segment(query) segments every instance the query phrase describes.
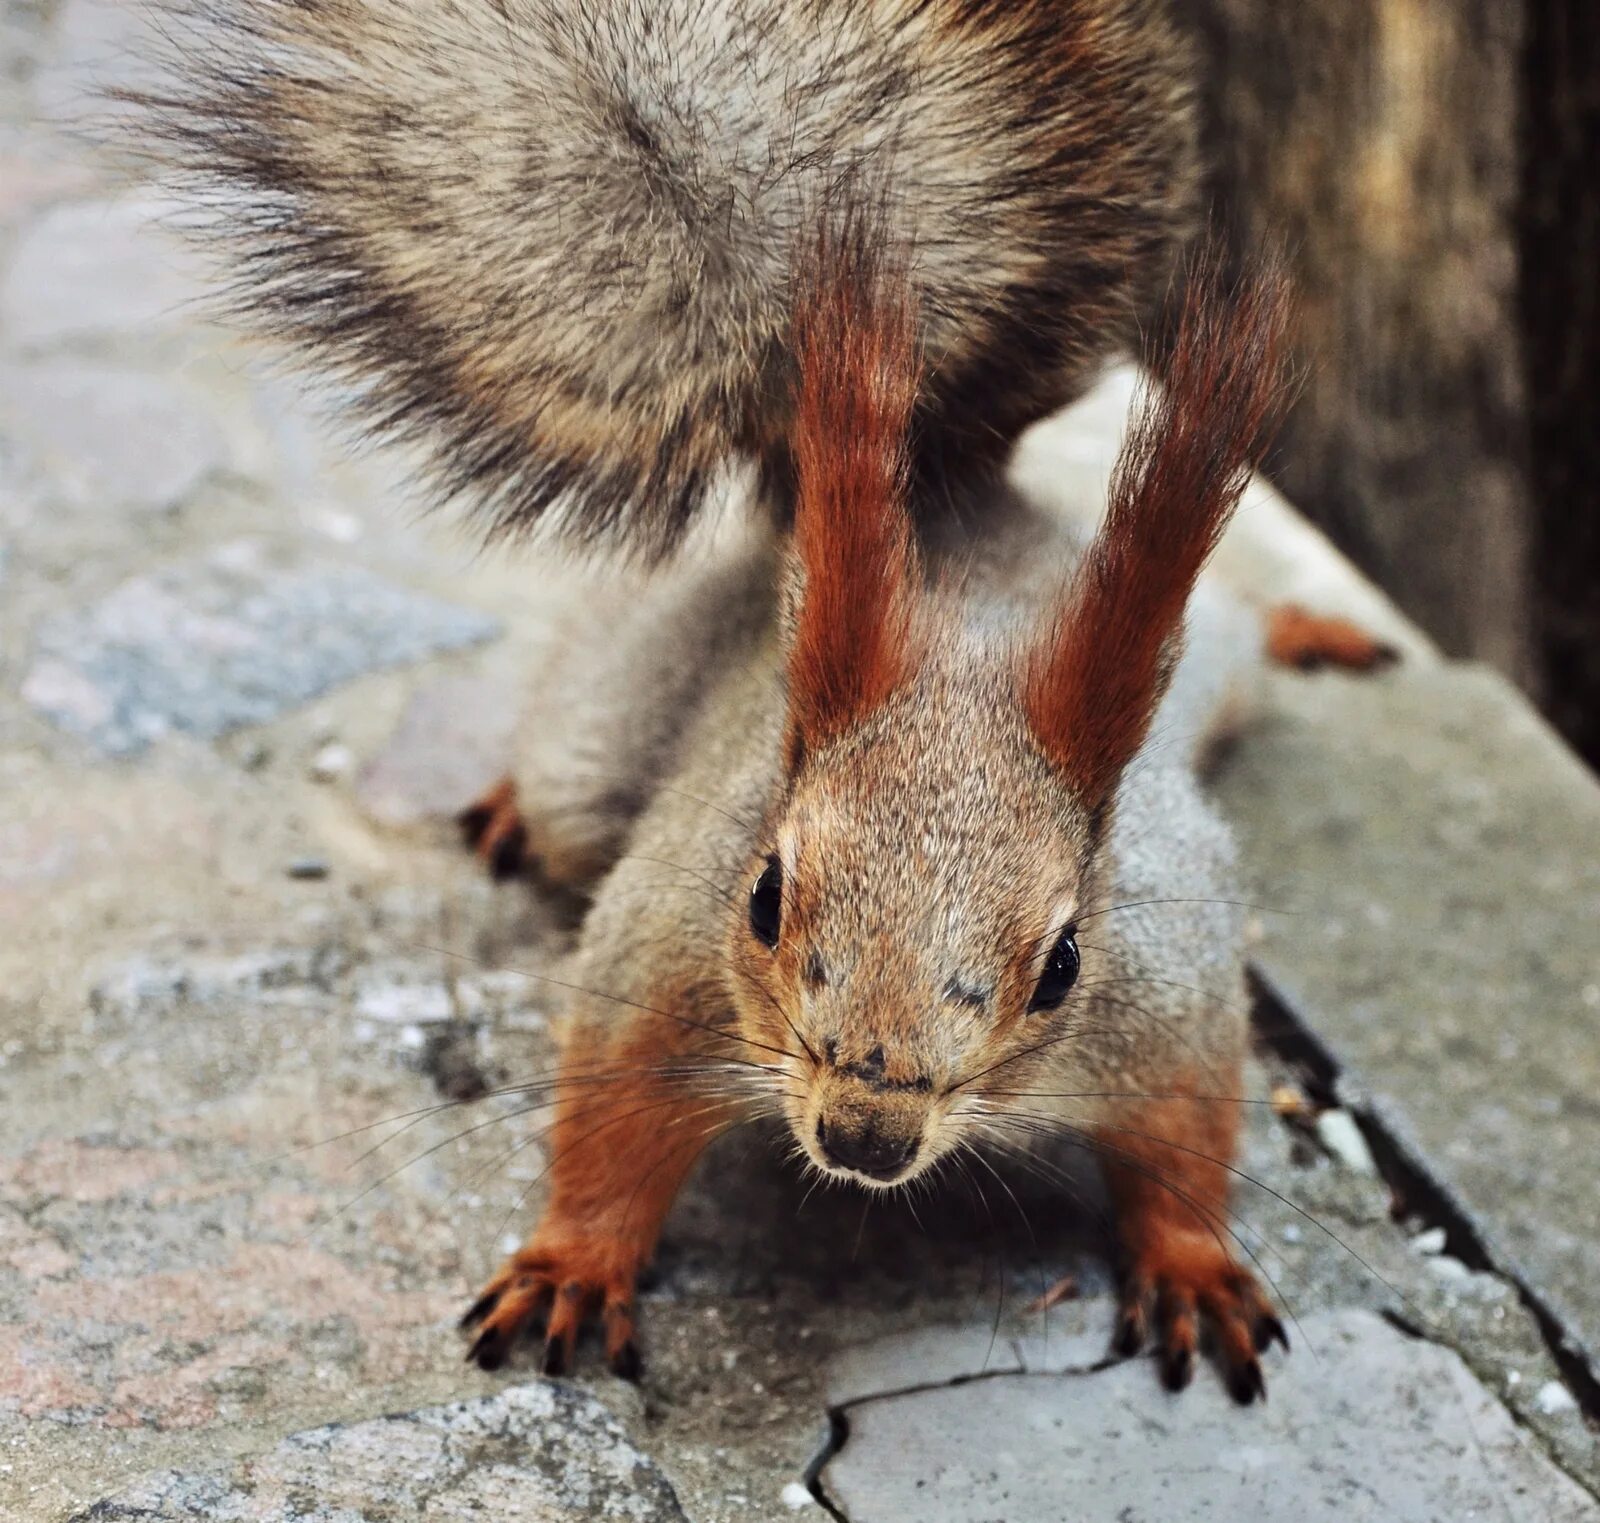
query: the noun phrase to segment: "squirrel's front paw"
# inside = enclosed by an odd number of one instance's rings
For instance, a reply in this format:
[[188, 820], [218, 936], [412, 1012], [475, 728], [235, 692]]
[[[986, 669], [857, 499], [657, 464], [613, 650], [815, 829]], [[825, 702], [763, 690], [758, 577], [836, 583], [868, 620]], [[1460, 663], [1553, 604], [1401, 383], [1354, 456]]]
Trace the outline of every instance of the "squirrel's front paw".
[[1201, 1331], [1208, 1333], [1230, 1395], [1244, 1405], [1266, 1396], [1258, 1355], [1275, 1341], [1288, 1348], [1286, 1331], [1251, 1274], [1234, 1263], [1224, 1247], [1213, 1236], [1170, 1230], [1138, 1257], [1124, 1277], [1114, 1348], [1119, 1354], [1134, 1355], [1145, 1343], [1153, 1322], [1163, 1383], [1171, 1390], [1181, 1390], [1190, 1383]]
[[635, 1339], [634, 1294], [641, 1263], [632, 1247], [609, 1239], [581, 1237], [550, 1242], [539, 1236], [509, 1259], [462, 1319], [462, 1328], [480, 1328], [467, 1357], [487, 1371], [500, 1368], [510, 1347], [525, 1331], [542, 1326], [545, 1337], [541, 1368], [546, 1374], [560, 1374], [570, 1368], [578, 1334], [585, 1321], [598, 1314], [603, 1326], [607, 1364], [614, 1373], [629, 1380], [637, 1378], [641, 1364]]

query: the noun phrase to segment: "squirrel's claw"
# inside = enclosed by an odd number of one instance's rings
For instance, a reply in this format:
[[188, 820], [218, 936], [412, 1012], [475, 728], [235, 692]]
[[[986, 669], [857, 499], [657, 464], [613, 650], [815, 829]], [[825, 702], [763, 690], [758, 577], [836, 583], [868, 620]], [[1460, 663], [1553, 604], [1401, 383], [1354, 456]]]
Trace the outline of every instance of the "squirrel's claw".
[[511, 1346], [528, 1331], [543, 1331], [544, 1343], [538, 1363], [542, 1373], [553, 1376], [567, 1373], [573, 1366], [578, 1337], [583, 1325], [598, 1312], [604, 1335], [607, 1366], [616, 1376], [637, 1381], [643, 1367], [637, 1344], [633, 1307], [635, 1276], [622, 1272], [565, 1274], [556, 1258], [526, 1250], [512, 1258], [460, 1320], [463, 1330], [480, 1329], [465, 1357], [489, 1372], [501, 1367]]
[[1191, 1383], [1203, 1328], [1212, 1344], [1226, 1387], [1235, 1401], [1247, 1405], [1266, 1398], [1265, 1379], [1257, 1356], [1276, 1342], [1287, 1350], [1290, 1344], [1285, 1329], [1251, 1275], [1229, 1262], [1219, 1249], [1214, 1265], [1177, 1264], [1132, 1272], [1125, 1278], [1113, 1344], [1114, 1351], [1125, 1358], [1138, 1352], [1149, 1338], [1150, 1308], [1154, 1308], [1155, 1340], [1162, 1382], [1170, 1391], [1181, 1391]]

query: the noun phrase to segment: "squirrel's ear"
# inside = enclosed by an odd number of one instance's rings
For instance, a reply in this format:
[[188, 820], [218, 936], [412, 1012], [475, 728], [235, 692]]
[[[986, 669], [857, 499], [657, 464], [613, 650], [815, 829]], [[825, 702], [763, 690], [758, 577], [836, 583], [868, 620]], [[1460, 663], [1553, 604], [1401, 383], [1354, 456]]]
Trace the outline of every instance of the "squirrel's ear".
[[1185, 607], [1196, 578], [1226, 525], [1286, 400], [1288, 306], [1286, 282], [1277, 259], [1264, 258], [1235, 283], [1224, 277], [1224, 257], [1213, 239], [1205, 244], [1190, 265], [1162, 383], [1148, 385], [1135, 405], [1112, 478], [1106, 517], [1049, 626], [1026, 655], [1021, 685], [1026, 713], [1040, 743], [1089, 810], [1100, 811], [1110, 804], [1123, 771], [1142, 745], [1178, 655]]
[[790, 444], [796, 493], [794, 548], [783, 591], [788, 651], [789, 752], [792, 762], [860, 723], [908, 676], [915, 665], [913, 627], [920, 573], [907, 509], [908, 439], [917, 392], [919, 364], [913, 308], [904, 284], [874, 266], [866, 233], [846, 233], [824, 242], [812, 267], [800, 278], [795, 317], [796, 393]]

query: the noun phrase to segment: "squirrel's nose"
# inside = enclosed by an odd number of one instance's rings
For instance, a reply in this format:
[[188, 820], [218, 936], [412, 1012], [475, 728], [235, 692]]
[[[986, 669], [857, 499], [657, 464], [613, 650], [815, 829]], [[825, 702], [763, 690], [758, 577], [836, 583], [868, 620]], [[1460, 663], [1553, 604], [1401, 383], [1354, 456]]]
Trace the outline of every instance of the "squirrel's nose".
[[876, 1180], [889, 1181], [899, 1176], [914, 1157], [920, 1144], [918, 1139], [893, 1136], [881, 1132], [869, 1122], [853, 1130], [842, 1130], [819, 1119], [816, 1133], [818, 1145], [826, 1159], [837, 1167], [849, 1169]]

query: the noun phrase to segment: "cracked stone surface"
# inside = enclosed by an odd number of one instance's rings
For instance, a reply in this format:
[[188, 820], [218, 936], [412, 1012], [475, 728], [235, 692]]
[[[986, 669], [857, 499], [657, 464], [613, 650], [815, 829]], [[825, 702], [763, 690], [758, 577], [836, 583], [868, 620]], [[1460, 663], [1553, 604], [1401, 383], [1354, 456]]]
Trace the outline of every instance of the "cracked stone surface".
[[1600, 785], [1505, 684], [1485, 670], [1460, 667], [1423, 675], [1402, 670], [1363, 690], [1344, 684], [1283, 684], [1273, 713], [1220, 781], [1269, 900], [1292, 913], [1265, 916], [1258, 963], [1345, 1062], [1351, 1099], [1372, 1108], [1421, 1157], [1486, 1240], [1552, 1306], [1600, 1372], [1600, 1285], [1595, 1274], [1592, 1223], [1600, 1222], [1600, 994]]
[[[934, 1418], [958, 1393], [1118, 1391], [1123, 1405], [1073, 1415], [1092, 1432], [1119, 1409], [1161, 1426], [1136, 1452], [1150, 1486], [1192, 1478], [1225, 1443], [1283, 1444], [1280, 1408], [1401, 1433], [1442, 1407], [1478, 1420], [1493, 1460], [1510, 1414], [1525, 1449], [1593, 1489], [1600, 1474], [1594, 1435], [1536, 1325], [1504, 1278], [1474, 1272], [1415, 1214], [1393, 1219], [1384, 1183], [1252, 1105], [1236, 1195], [1237, 1228], [1305, 1326], [1376, 1327], [1368, 1413], [1325, 1416], [1356, 1376], [1319, 1348], [1275, 1363], [1265, 1412], [1233, 1413], [1208, 1372], [1180, 1401], [1161, 1392], [1148, 1363], [1105, 1364], [1110, 1283], [1094, 1183], [1067, 1149], [1087, 1210], [1004, 1164], [1005, 1188], [983, 1175], [911, 1210], [901, 1203], [807, 1189], [781, 1161], [780, 1138], [730, 1137], [707, 1160], [668, 1223], [657, 1275], [641, 1299], [644, 1381], [635, 1388], [599, 1373], [591, 1356], [571, 1382], [541, 1381], [529, 1350], [496, 1377], [464, 1365], [455, 1319], [540, 1206], [544, 1118], [515, 1094], [463, 1102], [485, 1088], [536, 1082], [553, 1063], [553, 992], [543, 980], [568, 944], [560, 907], [491, 887], [454, 840], [447, 817], [504, 762], [523, 701], [537, 566], [476, 545], [447, 522], [419, 520], [402, 463], [343, 446], [315, 422], [292, 377], [204, 323], [197, 263], [161, 235], [169, 204], [149, 187], [122, 183], [58, 125], [91, 98], [89, 72], [129, 69], [130, 6], [109, 0], [0, 6], [0, 1518], [327, 1519], [685, 1517], [694, 1523], [774, 1523], [810, 1506], [803, 1481], [828, 1432], [829, 1406], [849, 1405], [850, 1441], [826, 1467], [829, 1485], [881, 1450], [868, 1412], [906, 1415], [885, 1465], [936, 1476], [942, 1516], [995, 1517], [991, 1485], [951, 1481], [952, 1431]], [[1323, 802], [1350, 786], [1318, 762], [1316, 727], [1347, 732], [1342, 766], [1365, 765], [1354, 741], [1396, 705], [1449, 704], [1455, 675], [1263, 488], [1252, 495], [1221, 566], [1251, 582], [1366, 618], [1407, 650], [1421, 694], [1340, 684], [1287, 688], [1272, 696], [1279, 723], [1242, 739], [1223, 785], [1248, 826], [1253, 792], [1312, 778]], [[1102, 492], [1127, 377], [1045, 428], [1022, 464], [1039, 488], [1081, 508]], [[1423, 1077], [1398, 1047], [1361, 1057], [1359, 1074], [1443, 1117], [1469, 1075], [1442, 1040]], [[1525, 1181], [1531, 1193], [1539, 1126], [1580, 1135], [1505, 1104], [1528, 1130], [1520, 1173], [1452, 1165], [1491, 1225]], [[1349, 1014], [1458, 1035], [1451, 1005], [1415, 979], [1404, 1011], [1337, 984]], [[1290, 817], [1246, 841], [1263, 878], [1293, 860], [1309, 875]], [[1027, 1438], [1039, 1464], [1058, 1466], [1064, 1438], [965, 1418], [994, 1454]], [[1459, 1460], [1422, 1433], [1440, 1486], [1522, 1463]], [[1513, 1036], [1549, 984], [1500, 985]], [[1048, 1283], [1071, 1274], [1086, 1299], [1033, 1315], [1026, 1308]], [[1251, 1068], [1252, 1097], [1298, 1077], [1270, 1052]], [[1350, 911], [1343, 946], [1367, 948], [1368, 923]], [[1390, 1312], [1426, 1341], [1355, 1315]], [[1492, 1109], [1473, 1110], [1481, 1135], [1499, 1140]], [[934, 1517], [922, 1495], [890, 1518]], [[1323, 957], [1317, 917], [1296, 920]], [[1578, 1216], [1552, 1206], [1544, 1217], [1570, 1229]]]
[[[1539, 1453], [1453, 1351], [1415, 1341], [1370, 1312], [1354, 1311], [1306, 1317], [1299, 1338], [1316, 1356], [1274, 1363], [1270, 1402], [1261, 1410], [1239, 1410], [1213, 1389], [1176, 1399], [1160, 1394], [1140, 1361], [1066, 1374], [972, 1372], [975, 1378], [915, 1392], [858, 1399], [847, 1408], [848, 1438], [820, 1473], [828, 1498], [851, 1523], [1030, 1521], [1034, 1523], [1147, 1523], [1293, 1517], [1312, 1523], [1454, 1523], [1467, 1518], [1498, 1518], [1510, 1523], [1575, 1523], [1595, 1517], [1594, 1500]], [[892, 1342], [882, 1350], [884, 1389], [893, 1391], [901, 1373], [902, 1348]]]
[[684, 1516], [670, 1485], [653, 1464], [629, 1444], [614, 1420], [594, 1398], [565, 1387], [543, 1384], [513, 1387], [494, 1396], [294, 1434], [227, 1474], [161, 1472], [78, 1516], [86, 1523], [129, 1523], [206, 1517], [222, 1523], [343, 1523], [352, 1518], [421, 1516], [444, 1523], [492, 1516], [499, 1523], [607, 1523], [682, 1523]]

